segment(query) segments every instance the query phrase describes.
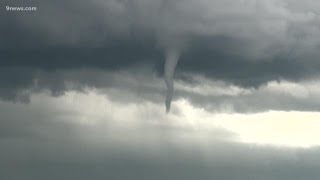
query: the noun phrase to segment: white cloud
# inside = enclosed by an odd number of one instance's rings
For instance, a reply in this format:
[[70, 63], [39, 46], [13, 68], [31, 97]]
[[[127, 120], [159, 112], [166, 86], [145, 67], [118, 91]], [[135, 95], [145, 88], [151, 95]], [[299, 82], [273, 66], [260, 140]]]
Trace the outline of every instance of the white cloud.
[[[113, 143], [121, 146], [136, 147], [135, 144], [151, 144], [156, 147], [160, 147], [167, 142], [171, 142], [182, 147], [192, 144], [197, 144], [199, 149], [204, 149], [208, 142], [213, 146], [217, 141], [261, 144], [274, 146], [287, 147], [311, 147], [320, 145], [320, 133], [317, 128], [320, 124], [320, 113], [313, 112], [281, 111], [270, 111], [262, 113], [248, 114], [244, 114], [217, 112], [212, 112], [199, 108], [195, 107], [187, 100], [181, 99], [174, 102], [173, 112], [167, 115], [165, 113], [162, 104], [154, 103], [146, 101], [141, 103], [129, 103], [119, 102], [109, 99], [108, 95], [100, 94], [97, 90], [89, 89], [87, 93], [80, 93], [75, 91], [71, 91], [60, 97], [55, 98], [51, 97], [46, 94], [34, 94], [29, 105], [23, 105], [1, 102], [2, 107], [15, 109], [15, 113], [26, 113], [23, 109], [27, 108], [29, 113], [42, 112], [53, 121], [57, 122], [74, 124], [81, 132], [77, 138], [81, 141], [98, 145], [102, 143]], [[7, 112], [6, 116], [11, 116], [13, 115]]]
[[256, 143], [262, 145], [269, 145], [281, 147], [285, 146], [290, 147], [302, 147], [306, 148], [320, 145], [320, 134], [317, 128], [320, 124], [319, 120], [320, 118], [320, 113], [316, 112], [301, 112], [291, 111], [287, 112], [283, 111], [269, 111], [269, 112], [254, 114], [250, 114], [246, 115], [242, 114], [226, 115], [222, 115], [220, 118], [219, 124], [223, 127], [239, 135], [239, 141], [247, 143]]
[[284, 81], [279, 82], [275, 81], [270, 81], [272, 82], [269, 82], [265, 85], [260, 88], [261, 91], [268, 91], [273, 94], [287, 95], [291, 96], [295, 98], [308, 98], [310, 94], [310, 92], [307, 86], [302, 84], [292, 82]]

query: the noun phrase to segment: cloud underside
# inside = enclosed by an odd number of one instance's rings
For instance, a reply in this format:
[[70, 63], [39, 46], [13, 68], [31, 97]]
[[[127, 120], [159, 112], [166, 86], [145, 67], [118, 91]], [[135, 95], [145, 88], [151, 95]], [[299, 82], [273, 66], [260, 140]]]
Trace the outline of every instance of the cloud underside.
[[[51, 70], [50, 71], [33, 68], [17, 68], [13, 67], [7, 68], [2, 68], [1, 74], [2, 84], [0, 90], [0, 98], [3, 100], [28, 103], [32, 94], [45, 92], [49, 92], [53, 97], [58, 97], [72, 90], [83, 92], [88, 88], [96, 88], [102, 91], [109, 90], [108, 93], [116, 91], [123, 92], [122, 96], [116, 95], [114, 98], [129, 102], [149, 102], [164, 103], [165, 95], [165, 83], [163, 79], [156, 74], [150, 66], [142, 65], [125, 69], [113, 70], [109, 70], [93, 68], [82, 68]], [[318, 99], [320, 95], [319, 89], [320, 81], [316, 78], [297, 81], [290, 81], [285, 79], [271, 80], [257, 87], [243, 86], [217, 79], [208, 78], [202, 75], [187, 73], [178, 73], [175, 86], [175, 94], [173, 100], [188, 99], [194, 106], [217, 112], [233, 112], [248, 113], [261, 112], [273, 110], [286, 111], [319, 111], [319, 103]]]

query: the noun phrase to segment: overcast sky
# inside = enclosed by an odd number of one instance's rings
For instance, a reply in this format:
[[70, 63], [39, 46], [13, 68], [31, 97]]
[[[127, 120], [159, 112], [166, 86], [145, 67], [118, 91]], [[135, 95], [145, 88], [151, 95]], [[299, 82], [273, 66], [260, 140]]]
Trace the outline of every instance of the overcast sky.
[[[320, 44], [320, 2], [312, 0], [193, 0], [76, 0], [46, 0], [11, 0], [0, 2], [0, 25], [0, 170], [0, 179], [9, 180], [85, 180], [89, 179], [150, 180], [210, 179], [225, 180], [302, 180], [319, 180], [320, 152], [320, 72], [319, 50]], [[178, 61], [174, 76], [174, 90], [170, 112], [166, 113], [165, 103], [167, 88], [164, 78], [168, 78], [165, 60], [170, 61], [172, 51]], [[30, 12], [6, 11], [5, 6], [36, 6], [38, 10]]]

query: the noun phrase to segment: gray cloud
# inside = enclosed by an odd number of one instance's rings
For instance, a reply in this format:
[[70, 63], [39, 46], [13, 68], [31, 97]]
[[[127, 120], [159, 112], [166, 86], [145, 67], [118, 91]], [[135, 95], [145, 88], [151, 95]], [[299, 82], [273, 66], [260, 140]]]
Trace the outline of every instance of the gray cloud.
[[[73, 90], [81, 92], [86, 92], [88, 88], [98, 89], [101, 93], [108, 95], [116, 101], [136, 103], [152, 102], [157, 103], [163, 103], [165, 95], [165, 84], [162, 79], [153, 71], [151, 66], [145, 65], [138, 65], [126, 69], [110, 70], [91, 68], [62, 69], [48, 71], [35, 68], [5, 68], [1, 71], [3, 80], [1, 86], [0, 99], [19, 102], [30, 102], [30, 95], [46, 92], [55, 97], [58, 97]], [[300, 111], [319, 111], [319, 100], [320, 95], [318, 88], [320, 83], [317, 78], [308, 80], [294, 81], [288, 81], [284, 79], [280, 79], [276, 81], [271, 81], [258, 87], [242, 86], [217, 79], [207, 78], [201, 75], [185, 73], [178, 73], [179, 80], [176, 81], [176, 94], [173, 100], [187, 99], [195, 106], [216, 112], [223, 112], [225, 111], [247, 113], [262, 112], [272, 110], [289, 111], [293, 110]], [[16, 74], [11, 78], [7, 78], [13, 74]]]
[[[175, 46], [182, 50], [177, 69], [181, 73], [200, 74], [212, 79], [216, 79], [247, 88], [258, 88], [269, 81], [285, 79], [291, 81], [301, 81], [318, 77], [320, 65], [317, 60], [319, 43], [316, 38], [319, 34], [317, 10], [313, 7], [318, 4], [312, 1], [300, 7], [297, 1], [276, 0], [272, 1], [206, 1], [202, 0], [195, 3], [188, 0], [181, 0], [173, 2], [165, 1], [146, 1], [142, 0], [126, 1], [115, 0], [101, 1], [97, 0], [92, 2], [82, 1], [75, 3], [58, 1], [52, 2], [34, 1], [33, 5], [39, 6], [39, 11], [30, 13], [1, 12], [2, 18], [7, 22], [6, 26], [1, 27], [0, 32], [4, 35], [0, 45], [1, 49], [0, 53], [2, 74], [1, 91], [2, 99], [28, 101], [29, 89], [49, 89], [56, 96], [62, 94], [66, 91], [65, 82], [67, 77], [46, 77], [51, 72], [69, 69], [94, 68], [116, 71], [144, 64], [150, 66], [162, 77], [166, 49]], [[315, 104], [303, 103], [299, 101], [297, 106], [291, 105], [286, 108], [317, 110]], [[85, 82], [81, 87], [88, 85], [92, 87], [98, 87], [101, 83], [91, 78], [92, 82]], [[35, 88], [35, 79], [41, 79], [41, 85]], [[178, 73], [176, 78], [191, 82]], [[263, 105], [258, 111], [263, 110], [272, 105]], [[83, 82], [75, 77], [70, 81]], [[22, 3], [17, 1], [11, 1], [12, 5]], [[245, 111], [250, 111], [246, 108], [239, 108]], [[18, 68], [27, 69], [20, 72]], [[200, 98], [190, 97], [196, 101]], [[246, 102], [251, 100], [244, 97]], [[215, 102], [221, 102], [215, 98]], [[285, 108], [281, 104], [280, 109]], [[220, 101], [230, 101], [226, 99]], [[304, 106], [299, 104], [309, 104]]]
[[[188, 123], [175, 124], [175, 118], [188, 118], [173, 104], [171, 115], [165, 116], [161, 108], [165, 94], [165, 84], [162, 80], [165, 52], [171, 46], [180, 47], [181, 53], [176, 75], [176, 93], [173, 100], [186, 99], [195, 107], [199, 107], [206, 112], [231, 112], [252, 113], [271, 110], [292, 111], [319, 111], [319, 41], [319, 3], [311, 0], [304, 1], [290, 0], [226, 0], [200, 1], [182, 0], [171, 1], [163, 0], [137, 0], [49, 1], [13, 1], [5, 2], [13, 6], [27, 5], [38, 6], [38, 12], [22, 13], [0, 11], [0, 21], [6, 24], [0, 27], [0, 159], [1, 179], [137, 179], [244, 179], [271, 180], [299, 179], [319, 180], [319, 148], [301, 149], [277, 148], [235, 143], [236, 135], [221, 128], [213, 128], [208, 131], [187, 127]], [[86, 94], [90, 99], [71, 99], [74, 92]], [[90, 91], [96, 91], [102, 95], [98, 97], [90, 95]]]
[[[317, 3], [313, 1], [300, 6], [301, 2], [284, 0], [264, 1], [207, 1], [201, 0], [196, 3], [188, 0], [181, 0], [173, 2], [165, 1], [146, 1], [142, 0], [126, 1], [115, 0], [101, 1], [97, 0], [92, 2], [82, 1], [75, 3], [58, 1], [53, 3], [40, 1], [32, 2], [41, 8], [38, 12], [26, 14], [15, 14], [1, 11], [8, 25], [0, 28], [4, 35], [2, 43], [1, 66], [34, 66], [52, 68], [87, 66], [110, 68], [119, 67], [126, 67], [132, 64], [148, 62], [156, 64], [164, 58], [164, 49], [173, 44], [180, 46], [184, 49], [178, 68], [182, 70], [205, 74], [210, 77], [218, 78], [242, 85], [258, 86], [268, 81], [279, 78], [294, 79], [304, 78], [317, 74], [319, 65], [317, 51], [319, 30], [318, 28]], [[29, 50], [20, 51], [16, 48]], [[20, 33], [23, 28], [25, 33]]]
[[[87, 105], [76, 107], [72, 102], [72, 96], [60, 98], [51, 98], [46, 95], [34, 96], [31, 104], [23, 105], [0, 101], [1, 122], [0, 147], [0, 156], [2, 160], [0, 166], [4, 171], [0, 177], [4, 179], [85, 179], [89, 178], [100, 179], [110, 178], [115, 179], [130, 179], [134, 178], [145, 179], [193, 179], [197, 178], [210, 179], [214, 178], [223, 179], [245, 179], [252, 178], [260, 180], [271, 179], [296, 179], [307, 178], [312, 180], [318, 178], [319, 148], [303, 149], [294, 149], [267, 147], [241, 144], [230, 141], [235, 136], [222, 129], [214, 128], [210, 132], [206, 132], [192, 128], [185, 124], [175, 126], [176, 120], [170, 119], [165, 123], [158, 111], [147, 105], [140, 109], [117, 101], [112, 100], [112, 106], [133, 109], [140, 111], [143, 115], [135, 114], [129, 119], [121, 119], [128, 115], [119, 111], [107, 110], [99, 113]], [[94, 108], [101, 108], [100, 103], [105, 102], [100, 96], [90, 101], [100, 105]], [[77, 102], [86, 102], [86, 96], [76, 96]], [[152, 115], [147, 115], [151, 109]], [[130, 123], [134, 120], [138, 123]]]

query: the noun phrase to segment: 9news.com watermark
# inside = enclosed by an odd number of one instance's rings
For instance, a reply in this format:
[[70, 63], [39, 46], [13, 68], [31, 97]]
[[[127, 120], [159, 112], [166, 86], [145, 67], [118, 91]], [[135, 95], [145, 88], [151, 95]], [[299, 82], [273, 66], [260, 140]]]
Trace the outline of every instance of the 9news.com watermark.
[[7, 11], [15, 11], [15, 12], [19, 11], [23, 12], [24, 11], [36, 11], [39, 9], [35, 6], [6, 6], [5, 9]]

